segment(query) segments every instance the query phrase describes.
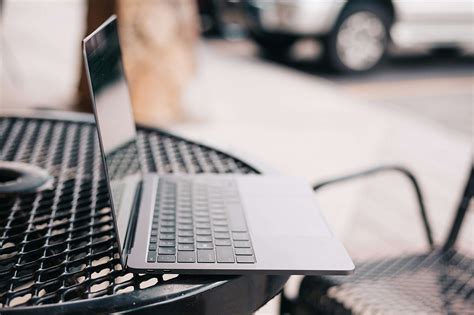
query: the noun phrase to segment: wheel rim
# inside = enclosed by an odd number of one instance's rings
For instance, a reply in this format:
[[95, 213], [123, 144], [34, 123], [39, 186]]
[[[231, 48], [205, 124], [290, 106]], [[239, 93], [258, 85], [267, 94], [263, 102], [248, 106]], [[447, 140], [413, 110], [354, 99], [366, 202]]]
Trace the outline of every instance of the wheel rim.
[[339, 58], [344, 65], [350, 69], [358, 71], [368, 70], [376, 64], [382, 57], [384, 53], [387, 34], [386, 28], [380, 18], [371, 12], [363, 11], [351, 15], [342, 23], [337, 34], [336, 49]]

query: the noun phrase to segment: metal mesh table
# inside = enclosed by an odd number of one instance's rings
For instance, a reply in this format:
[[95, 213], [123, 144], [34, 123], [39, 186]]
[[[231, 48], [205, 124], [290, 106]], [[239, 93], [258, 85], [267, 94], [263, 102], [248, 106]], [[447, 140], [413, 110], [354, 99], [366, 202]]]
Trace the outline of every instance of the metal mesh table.
[[[118, 251], [109, 204], [109, 199], [95, 127], [91, 115], [64, 115], [49, 112], [47, 117], [0, 115], [0, 160], [25, 162], [39, 166], [49, 171], [54, 177], [54, 188], [33, 194], [0, 197], [0, 303], [1, 311], [18, 311], [22, 313], [40, 311], [66, 312], [71, 311], [78, 312], [92, 310], [100, 312], [160, 310], [166, 312], [220, 313], [224, 311], [235, 313], [251, 313], [279, 292], [288, 278], [276, 276], [205, 277], [201, 276], [167, 276], [131, 273], [123, 270], [119, 262]], [[259, 173], [257, 169], [236, 158], [208, 147], [191, 142], [156, 129], [139, 128], [139, 155], [147, 171], [161, 173]]]

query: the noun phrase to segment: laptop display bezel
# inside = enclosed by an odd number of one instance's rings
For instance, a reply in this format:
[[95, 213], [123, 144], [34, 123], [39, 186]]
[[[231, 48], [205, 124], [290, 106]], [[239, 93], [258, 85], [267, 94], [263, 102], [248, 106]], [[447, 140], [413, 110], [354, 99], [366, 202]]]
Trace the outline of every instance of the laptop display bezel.
[[[117, 19], [116, 15], [112, 15], [92, 33], [82, 40], [82, 45], [84, 63], [91, 99], [93, 109], [95, 118], [98, 137], [101, 155], [104, 167], [104, 173], [107, 183], [107, 188], [109, 193], [111, 210], [114, 225], [114, 229], [117, 241], [121, 262], [125, 267], [127, 251], [125, 247], [127, 243], [127, 233], [125, 233], [125, 237], [121, 241], [118, 225], [117, 209], [115, 207], [114, 198], [112, 192], [111, 181], [111, 177], [109, 173], [106, 157], [106, 153], [101, 131], [101, 127], [99, 121], [92, 80], [89, 64], [89, 55], [95, 50], [94, 46], [100, 45], [101, 34], [109, 32], [111, 27], [114, 27], [117, 32]], [[133, 211], [129, 211], [130, 216], [128, 222], [131, 223], [130, 217], [133, 215]], [[140, 168], [140, 175], [143, 175], [141, 170], [140, 159], [138, 161]], [[125, 73], [123, 73], [124, 79], [127, 83]], [[103, 38], [107, 38], [104, 35]], [[127, 230], [131, 230], [129, 227]]]

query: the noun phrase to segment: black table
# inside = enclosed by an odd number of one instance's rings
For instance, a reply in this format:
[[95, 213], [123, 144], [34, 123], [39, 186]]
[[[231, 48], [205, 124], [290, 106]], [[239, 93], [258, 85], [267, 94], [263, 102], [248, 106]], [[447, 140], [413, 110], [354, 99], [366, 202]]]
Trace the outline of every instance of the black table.
[[[287, 280], [288, 276], [177, 276], [172, 279], [168, 276], [130, 273], [121, 269], [109, 203], [109, 198], [92, 115], [46, 111], [48, 112], [0, 113], [0, 160], [30, 163], [46, 169], [54, 178], [54, 188], [40, 192], [18, 196], [0, 196], [0, 308], [0, 312], [34, 313], [93, 312], [152, 312], [188, 314], [229, 314], [250, 313], [256, 310], [279, 292]], [[157, 129], [142, 127], [139, 131], [139, 156], [148, 171], [160, 173], [261, 173], [256, 168], [237, 158], [209, 147], [186, 140]]]

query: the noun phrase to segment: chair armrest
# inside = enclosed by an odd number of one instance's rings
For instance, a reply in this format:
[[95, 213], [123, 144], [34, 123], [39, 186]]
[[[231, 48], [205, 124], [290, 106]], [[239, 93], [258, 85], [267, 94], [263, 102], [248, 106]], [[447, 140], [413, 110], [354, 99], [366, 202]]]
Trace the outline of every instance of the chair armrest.
[[431, 226], [427, 215], [423, 197], [421, 189], [415, 176], [407, 169], [401, 166], [395, 165], [383, 165], [356, 172], [346, 175], [330, 179], [317, 183], [315, 183], [312, 187], [315, 192], [324, 187], [330, 185], [350, 180], [368, 176], [373, 175], [377, 173], [389, 171], [397, 172], [407, 177], [410, 181], [416, 193], [420, 213], [423, 223], [428, 243], [431, 249], [433, 249], [434, 245]]

